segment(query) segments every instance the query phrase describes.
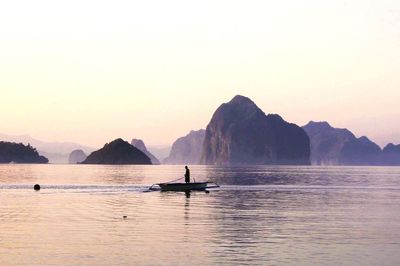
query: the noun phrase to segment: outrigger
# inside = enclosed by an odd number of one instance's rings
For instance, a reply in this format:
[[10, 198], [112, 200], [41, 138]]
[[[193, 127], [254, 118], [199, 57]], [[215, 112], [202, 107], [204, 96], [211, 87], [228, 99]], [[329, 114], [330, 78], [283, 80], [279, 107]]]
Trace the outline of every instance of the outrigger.
[[150, 190], [159, 190], [154, 188], [154, 186], [159, 186], [162, 192], [163, 191], [181, 191], [185, 192], [190, 191], [205, 191], [206, 189], [219, 187], [219, 185], [214, 182], [208, 182], [210, 181], [205, 182], [201, 182], [181, 183], [172, 183], [173, 181], [172, 182], [162, 183], [153, 184], [149, 189]]
[[[193, 178], [194, 182], [190, 182], [190, 171], [188, 167], [189, 166], [185, 166], [185, 173], [184, 177], [173, 180], [165, 183], [160, 183], [154, 184], [148, 189], [151, 190], [158, 190], [153, 187], [155, 186], [159, 186], [161, 191], [181, 191], [185, 192], [196, 191], [206, 191], [207, 194], [208, 192], [206, 189], [211, 188], [216, 188], [220, 186], [214, 182], [207, 181], [205, 182], [197, 182]], [[184, 178], [185, 179], [185, 183], [178, 183], [176, 182]]]

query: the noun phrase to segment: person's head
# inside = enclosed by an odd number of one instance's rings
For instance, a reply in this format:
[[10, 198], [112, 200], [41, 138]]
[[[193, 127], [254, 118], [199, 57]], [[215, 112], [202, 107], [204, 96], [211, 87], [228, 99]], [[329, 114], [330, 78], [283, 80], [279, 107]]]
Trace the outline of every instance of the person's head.
[[185, 169], [188, 169], [188, 166], [185, 166]]

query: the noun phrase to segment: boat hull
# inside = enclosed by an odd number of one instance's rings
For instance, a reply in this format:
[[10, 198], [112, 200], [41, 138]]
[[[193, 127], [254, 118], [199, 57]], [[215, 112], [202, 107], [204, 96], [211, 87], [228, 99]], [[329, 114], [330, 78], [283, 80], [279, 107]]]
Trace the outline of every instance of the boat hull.
[[163, 191], [203, 191], [207, 189], [208, 182], [195, 182], [193, 183], [162, 183], [158, 184], [160, 187], [162, 192]]

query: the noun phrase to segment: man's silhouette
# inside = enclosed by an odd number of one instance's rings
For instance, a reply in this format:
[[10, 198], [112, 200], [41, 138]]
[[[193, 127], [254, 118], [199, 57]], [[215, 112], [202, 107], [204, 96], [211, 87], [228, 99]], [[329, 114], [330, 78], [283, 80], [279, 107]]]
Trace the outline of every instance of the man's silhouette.
[[186, 171], [185, 174], [184, 178], [185, 176], [185, 181], [186, 183], [190, 183], [190, 171], [188, 167], [189, 166], [185, 166]]

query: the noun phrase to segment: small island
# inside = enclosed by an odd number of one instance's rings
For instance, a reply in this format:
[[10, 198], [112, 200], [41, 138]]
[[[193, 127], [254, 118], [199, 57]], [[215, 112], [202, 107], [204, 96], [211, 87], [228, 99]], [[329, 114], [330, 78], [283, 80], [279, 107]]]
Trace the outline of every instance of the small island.
[[132, 164], [151, 165], [151, 159], [147, 155], [137, 148], [133, 146], [129, 143], [119, 138], [109, 143], [105, 144], [103, 148], [93, 152], [81, 163], [84, 164]]
[[79, 149], [75, 150], [73, 150], [70, 154], [68, 159], [68, 163], [71, 164], [77, 164], [83, 162], [87, 157], [87, 156], [83, 150]]
[[18, 163], [35, 164], [35, 163], [39, 164], [43, 164], [48, 163], [48, 159], [46, 157], [39, 155], [38, 151], [29, 144], [25, 145], [21, 143], [17, 143], [7, 142], [0, 141], [0, 163]]

